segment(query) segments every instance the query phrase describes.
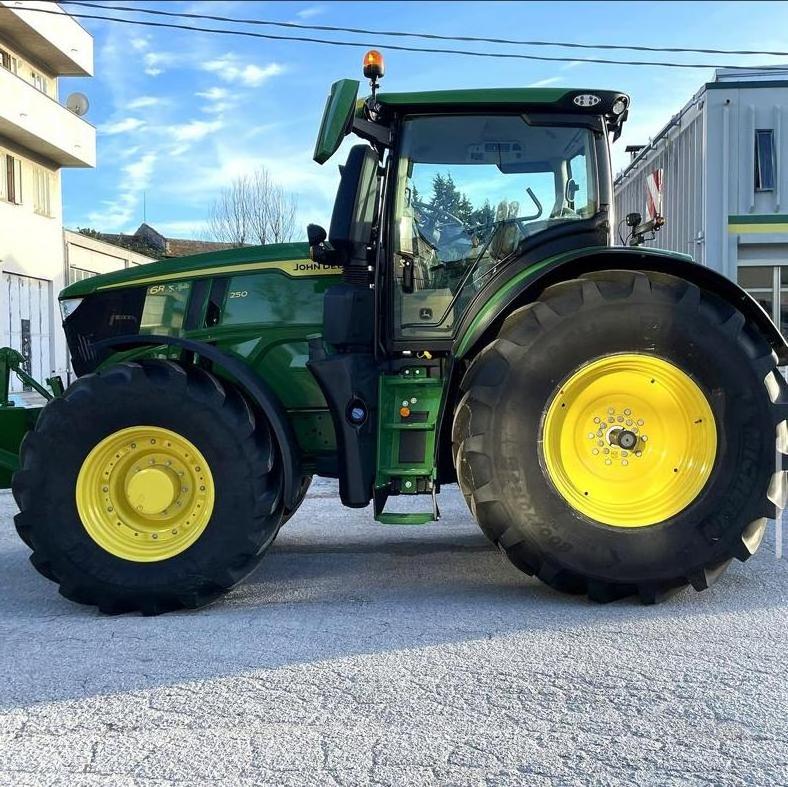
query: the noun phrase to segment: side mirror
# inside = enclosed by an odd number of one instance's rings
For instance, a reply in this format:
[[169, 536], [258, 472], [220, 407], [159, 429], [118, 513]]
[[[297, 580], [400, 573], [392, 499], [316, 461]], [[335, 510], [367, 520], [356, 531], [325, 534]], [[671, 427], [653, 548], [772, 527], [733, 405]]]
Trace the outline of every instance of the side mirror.
[[625, 219], [627, 226], [632, 227], [636, 227], [641, 224], [642, 220], [642, 214], [635, 212], [626, 215]]
[[326, 250], [324, 244], [327, 238], [327, 231], [322, 227], [315, 224], [309, 224], [307, 227], [307, 237], [310, 250], [309, 254], [311, 259], [316, 262], [323, 262], [326, 255]]
[[309, 246], [317, 246], [324, 242], [327, 238], [327, 231], [322, 227], [315, 224], [309, 224], [307, 227], [307, 235]]

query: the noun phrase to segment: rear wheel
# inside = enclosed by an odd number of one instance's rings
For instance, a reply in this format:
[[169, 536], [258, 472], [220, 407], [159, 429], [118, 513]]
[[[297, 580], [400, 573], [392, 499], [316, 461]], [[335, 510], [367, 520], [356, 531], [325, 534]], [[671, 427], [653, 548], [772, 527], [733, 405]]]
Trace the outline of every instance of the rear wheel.
[[504, 550], [516, 566], [557, 588], [605, 601], [636, 593], [647, 603], [689, 583], [699, 590], [708, 587], [734, 557], [744, 560], [758, 548], [768, 521], [785, 502], [785, 473], [775, 467], [775, 446], [788, 451], [788, 429], [782, 417], [788, 396], [772, 350], [734, 307], [674, 276], [606, 270], [548, 288], [539, 300], [509, 315], [497, 339], [474, 359], [463, 382], [464, 394], [455, 415], [453, 440], [458, 478], [467, 500], [486, 535]]
[[64, 597], [114, 613], [136, 610], [149, 614], [206, 604], [236, 584], [254, 568], [273, 539], [282, 519], [281, 464], [267, 424], [237, 391], [202, 369], [160, 361], [121, 364], [81, 379], [44, 409], [33, 432], [26, 437], [21, 448], [21, 470], [14, 476], [13, 489], [20, 511], [15, 520], [19, 533], [32, 549], [31, 562], [43, 575], [58, 583]]

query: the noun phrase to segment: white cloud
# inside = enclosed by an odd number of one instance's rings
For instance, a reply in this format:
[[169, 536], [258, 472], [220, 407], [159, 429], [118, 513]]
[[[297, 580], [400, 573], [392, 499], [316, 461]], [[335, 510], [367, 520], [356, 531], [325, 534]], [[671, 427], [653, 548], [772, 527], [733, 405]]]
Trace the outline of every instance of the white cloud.
[[251, 63], [245, 64], [239, 63], [237, 57], [230, 53], [222, 57], [207, 61], [201, 64], [202, 69], [215, 74], [224, 81], [233, 83], [237, 82], [249, 87], [257, 87], [270, 78], [283, 73], [284, 67], [277, 63], [271, 63], [263, 67]]
[[203, 139], [207, 135], [214, 133], [223, 127], [223, 123], [221, 120], [211, 121], [193, 120], [188, 123], [182, 125], [170, 127], [169, 131], [174, 139], [178, 142], [191, 142]]
[[178, 58], [172, 53], [166, 52], [146, 52], [143, 58], [144, 72], [150, 76], [156, 76], [162, 73], [166, 67], [173, 65]]
[[139, 109], [151, 107], [163, 103], [162, 99], [152, 96], [141, 96], [130, 101], [125, 105], [129, 109]]
[[318, 6], [310, 6], [301, 10], [296, 13], [296, 16], [301, 19], [308, 19], [323, 13], [325, 9], [324, 6], [316, 5]]
[[119, 134], [134, 131], [144, 126], [145, 122], [137, 118], [131, 117], [105, 124], [99, 128], [100, 133], [111, 135]]
[[157, 158], [156, 153], [148, 152], [138, 160], [123, 167], [121, 185], [116, 201], [108, 200], [102, 203], [103, 207], [88, 214], [87, 218], [90, 225], [104, 231], [123, 231], [129, 229], [129, 223], [137, 210], [140, 200], [140, 196], [150, 184]]
[[212, 114], [221, 114], [228, 110], [232, 109], [236, 103], [231, 95], [229, 90], [221, 87], [212, 87], [204, 91], [197, 92], [195, 96], [199, 98], [205, 99], [205, 101], [200, 103], [200, 109], [204, 112]]
[[129, 43], [133, 49], [137, 51], [141, 51], [145, 50], [150, 46], [148, 37], [134, 37], [129, 40]]
[[229, 91], [225, 88], [215, 86], [203, 91], [197, 92], [195, 96], [206, 98], [212, 101], [216, 101], [224, 99], [229, 95]]
[[127, 165], [122, 169], [127, 178], [127, 186], [132, 189], [147, 186], [157, 158], [156, 154], [152, 152], [148, 152], [135, 162]]

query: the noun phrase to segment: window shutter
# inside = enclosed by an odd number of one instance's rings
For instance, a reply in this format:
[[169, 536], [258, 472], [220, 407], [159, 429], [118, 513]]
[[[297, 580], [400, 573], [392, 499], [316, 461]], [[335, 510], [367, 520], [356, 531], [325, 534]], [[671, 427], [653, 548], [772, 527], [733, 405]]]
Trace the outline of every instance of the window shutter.
[[7, 185], [6, 162], [6, 154], [0, 152], [0, 200], [7, 200]]

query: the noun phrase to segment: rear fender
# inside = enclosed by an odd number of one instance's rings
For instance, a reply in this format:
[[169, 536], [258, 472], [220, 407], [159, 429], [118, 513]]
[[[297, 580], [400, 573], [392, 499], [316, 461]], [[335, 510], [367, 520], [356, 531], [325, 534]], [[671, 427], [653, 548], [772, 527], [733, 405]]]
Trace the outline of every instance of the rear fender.
[[714, 293], [741, 311], [748, 322], [759, 330], [775, 351], [780, 365], [788, 364], [788, 344], [763, 308], [747, 293], [725, 276], [709, 268], [696, 263], [688, 256], [657, 249], [620, 247], [608, 247], [563, 254], [516, 272], [470, 315], [459, 333], [453, 353], [457, 359], [470, 358], [493, 339], [506, 316], [519, 307], [535, 300], [545, 288], [558, 282], [576, 278], [584, 273], [610, 269], [660, 272], [685, 279], [703, 289]]

